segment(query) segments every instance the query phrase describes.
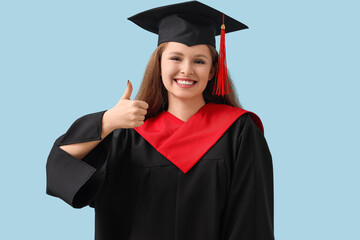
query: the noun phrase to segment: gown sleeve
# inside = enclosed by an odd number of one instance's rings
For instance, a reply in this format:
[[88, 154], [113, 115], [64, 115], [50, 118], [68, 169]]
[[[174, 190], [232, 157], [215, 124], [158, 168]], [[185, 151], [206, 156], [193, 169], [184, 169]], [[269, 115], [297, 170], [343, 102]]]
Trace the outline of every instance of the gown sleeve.
[[46, 193], [52, 196], [59, 197], [76, 209], [92, 204], [104, 181], [106, 172], [106, 164], [109, 153], [109, 143], [112, 133], [105, 138], [90, 152], [81, 160], [79, 160], [60, 148], [60, 146], [69, 144], [93, 141], [101, 139], [102, 117], [105, 111], [86, 115], [76, 120], [71, 126], [66, 133], [59, 137], [55, 142], [48, 157], [46, 167], [46, 176], [47, 180]]
[[237, 151], [234, 155], [235, 162], [233, 162], [231, 179], [227, 197], [227, 203], [225, 207], [222, 236], [221, 240], [236, 240], [240, 239], [253, 240], [274, 240], [273, 221], [273, 170], [271, 154], [263, 134], [255, 124], [248, 114], [242, 124], [240, 134], [237, 140]]

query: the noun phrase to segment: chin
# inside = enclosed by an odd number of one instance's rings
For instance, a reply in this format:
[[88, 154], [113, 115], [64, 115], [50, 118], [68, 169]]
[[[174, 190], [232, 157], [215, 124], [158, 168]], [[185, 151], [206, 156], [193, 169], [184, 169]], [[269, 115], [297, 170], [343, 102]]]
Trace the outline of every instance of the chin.
[[184, 93], [180, 93], [176, 94], [172, 94], [171, 96], [172, 98], [184, 101], [190, 101], [188, 100], [197, 101], [202, 101], [203, 99], [203, 94], [199, 95], [190, 94]]

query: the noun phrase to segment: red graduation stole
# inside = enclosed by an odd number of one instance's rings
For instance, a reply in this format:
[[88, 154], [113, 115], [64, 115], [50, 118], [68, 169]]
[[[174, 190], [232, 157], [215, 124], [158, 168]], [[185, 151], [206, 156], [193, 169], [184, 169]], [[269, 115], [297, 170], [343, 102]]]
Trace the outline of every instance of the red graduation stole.
[[263, 133], [263, 126], [259, 117], [255, 114], [249, 111], [227, 105], [221, 104], [207, 103], [186, 122], [183, 121], [166, 111], [162, 112], [154, 117], [147, 119], [143, 125], [134, 129], [160, 153], [186, 174], [202, 157], [219, 139], [234, 122], [242, 115], [248, 112], [258, 127]]

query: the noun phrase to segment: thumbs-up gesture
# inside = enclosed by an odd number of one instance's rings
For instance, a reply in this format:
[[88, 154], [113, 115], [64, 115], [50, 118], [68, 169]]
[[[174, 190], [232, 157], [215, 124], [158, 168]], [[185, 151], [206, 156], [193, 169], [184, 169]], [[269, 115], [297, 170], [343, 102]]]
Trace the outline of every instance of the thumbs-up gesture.
[[114, 130], [118, 128], [131, 128], [138, 127], [144, 124], [145, 116], [147, 113], [148, 105], [146, 102], [138, 100], [130, 100], [131, 94], [133, 89], [132, 85], [130, 81], [127, 82], [127, 87], [123, 95], [116, 105], [112, 108], [105, 112], [103, 119], [103, 126], [107, 126], [107, 129]]

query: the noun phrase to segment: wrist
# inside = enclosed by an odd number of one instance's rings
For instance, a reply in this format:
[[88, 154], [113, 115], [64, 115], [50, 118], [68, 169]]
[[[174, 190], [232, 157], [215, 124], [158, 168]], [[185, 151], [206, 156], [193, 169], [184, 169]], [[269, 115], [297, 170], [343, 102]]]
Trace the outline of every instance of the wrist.
[[109, 133], [111, 133], [114, 129], [111, 123], [111, 111], [110, 113], [108, 109], [103, 115], [102, 120], [102, 128], [101, 137], [102, 139], [106, 137]]

